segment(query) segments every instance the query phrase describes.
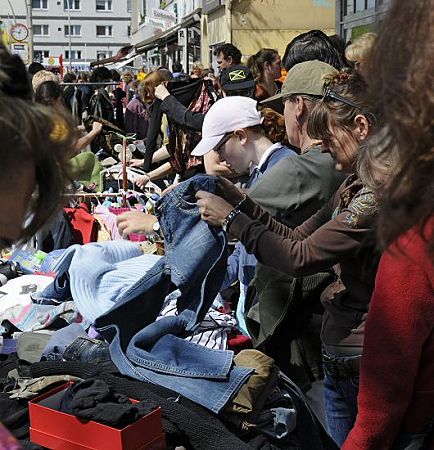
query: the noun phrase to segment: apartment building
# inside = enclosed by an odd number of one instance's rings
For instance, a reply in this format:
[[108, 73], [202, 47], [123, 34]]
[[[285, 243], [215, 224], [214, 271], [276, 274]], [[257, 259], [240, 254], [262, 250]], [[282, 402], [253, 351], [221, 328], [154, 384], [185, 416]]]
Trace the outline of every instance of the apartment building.
[[[21, 23], [28, 27], [26, 9], [26, 2], [31, 4], [32, 8], [33, 28], [28, 31], [33, 33], [33, 40], [34, 60], [46, 63], [50, 56], [55, 59], [62, 55], [64, 66], [69, 69], [69, 65], [74, 70], [88, 70], [91, 61], [107, 58], [115, 55], [120, 48], [130, 44], [131, 0], [0, 0], [0, 19], [9, 31], [9, 44], [13, 47], [20, 47], [11, 35], [10, 31], [14, 29], [14, 24]], [[28, 42], [24, 40], [23, 47]]]

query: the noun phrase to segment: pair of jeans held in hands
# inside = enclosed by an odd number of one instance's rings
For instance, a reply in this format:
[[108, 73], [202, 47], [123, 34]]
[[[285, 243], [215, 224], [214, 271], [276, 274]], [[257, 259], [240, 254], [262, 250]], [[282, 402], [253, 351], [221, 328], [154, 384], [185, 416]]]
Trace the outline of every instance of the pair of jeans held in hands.
[[[195, 196], [196, 192], [200, 190], [215, 192], [217, 179], [206, 175], [199, 175], [180, 184], [160, 199], [156, 205], [156, 212], [164, 237], [166, 254], [148, 272], [121, 292], [114, 307], [95, 321], [95, 326], [104, 338], [110, 342], [110, 352], [113, 361], [122, 373], [140, 380], [146, 380], [169, 388], [200, 404], [214, 412], [218, 413], [244, 382], [251, 372], [248, 368], [232, 367], [233, 352], [209, 349], [182, 339], [194, 330], [205, 315], [219, 291], [226, 271], [226, 236], [222, 230], [211, 227], [201, 219]], [[182, 292], [177, 302], [178, 315], [155, 321], [166, 296], [176, 288]], [[141, 258], [135, 258], [129, 262], [136, 261]]]

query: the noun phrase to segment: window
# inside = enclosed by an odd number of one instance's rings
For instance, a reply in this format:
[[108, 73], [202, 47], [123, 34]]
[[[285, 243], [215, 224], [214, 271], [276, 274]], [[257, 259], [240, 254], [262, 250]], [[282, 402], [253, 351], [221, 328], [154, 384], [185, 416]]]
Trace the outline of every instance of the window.
[[49, 57], [49, 51], [47, 50], [35, 50], [34, 53], [34, 58], [36, 62], [38, 62], [42, 63], [44, 57], [47, 58]]
[[36, 36], [48, 36], [49, 34], [49, 25], [33, 25], [33, 34]]
[[127, 29], [127, 36], [131, 36], [131, 26], [128, 26]]
[[[71, 50], [71, 59], [76, 60], [80, 60], [82, 52], [79, 50]], [[69, 50], [65, 50], [65, 59], [69, 60]]]
[[99, 11], [112, 11], [112, 0], [96, 0], [96, 10]]
[[105, 59], [111, 57], [112, 57], [113, 53], [112, 51], [97, 51], [97, 60]]
[[132, 0], [127, 0], [127, 12], [131, 12], [132, 10]]
[[32, 0], [32, 8], [35, 9], [48, 9], [48, 0]]
[[64, 35], [67, 36], [71, 35], [72, 36], [81, 36], [81, 25], [70, 25], [72, 26], [65, 25], [64, 30]]
[[112, 27], [111, 25], [101, 26], [97, 25], [96, 28], [96, 35], [100, 37], [108, 36], [112, 36]]
[[80, 0], [64, 0], [64, 10], [80, 10]]

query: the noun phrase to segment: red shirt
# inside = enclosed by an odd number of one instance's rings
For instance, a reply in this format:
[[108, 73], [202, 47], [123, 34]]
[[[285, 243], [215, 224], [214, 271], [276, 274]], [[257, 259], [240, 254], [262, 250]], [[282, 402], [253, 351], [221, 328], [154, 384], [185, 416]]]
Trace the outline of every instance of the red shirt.
[[432, 236], [434, 225], [434, 218], [430, 219], [424, 230], [425, 240], [415, 230], [411, 230], [400, 237], [396, 243], [382, 257], [376, 279], [376, 283], [366, 323], [364, 349], [361, 366], [361, 375], [358, 402], [358, 416], [354, 427], [343, 446], [344, 450], [375, 450], [390, 449], [398, 433], [421, 433], [434, 415], [434, 271], [432, 262], [427, 252], [427, 243]]

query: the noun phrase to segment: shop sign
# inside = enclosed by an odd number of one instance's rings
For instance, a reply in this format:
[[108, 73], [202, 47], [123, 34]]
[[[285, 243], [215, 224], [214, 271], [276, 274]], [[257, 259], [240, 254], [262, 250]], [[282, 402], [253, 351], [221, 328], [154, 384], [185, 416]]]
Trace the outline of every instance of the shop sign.
[[186, 28], [182, 28], [178, 30], [178, 40], [177, 44], [180, 46], [185, 46], [187, 42], [186, 41], [187, 30]]
[[11, 46], [11, 53], [16, 54], [21, 57], [21, 58], [25, 64], [29, 64], [30, 62], [29, 46], [27, 42], [24, 42], [20, 43], [12, 43]]
[[48, 57], [44, 57], [42, 62], [44, 66], [57, 67], [61, 66], [60, 65], [60, 57], [50, 56]]
[[145, 18], [145, 22], [147, 25], [151, 25], [156, 28], [163, 29], [167, 28], [166, 22], [164, 20], [160, 20], [155, 18], [146, 16]]

